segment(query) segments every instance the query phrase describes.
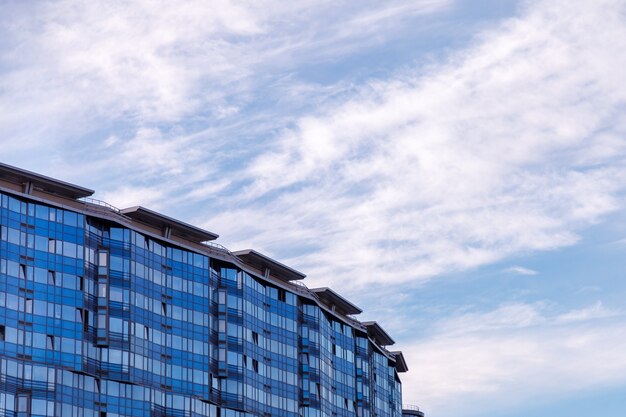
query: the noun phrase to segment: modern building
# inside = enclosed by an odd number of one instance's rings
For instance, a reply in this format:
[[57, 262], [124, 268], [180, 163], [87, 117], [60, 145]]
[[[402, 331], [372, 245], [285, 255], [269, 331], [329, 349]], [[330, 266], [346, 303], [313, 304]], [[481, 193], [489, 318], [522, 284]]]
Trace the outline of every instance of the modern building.
[[213, 242], [218, 235], [142, 207], [121, 209], [90, 199], [91, 190], [0, 163], [0, 416], [111, 417], [115, 416], [308, 417], [402, 417], [401, 384], [398, 374], [408, 370], [402, 353], [386, 349], [395, 342], [378, 323], [355, 320], [361, 309], [329, 288], [308, 289], [301, 281], [306, 275], [251, 249], [233, 252]]

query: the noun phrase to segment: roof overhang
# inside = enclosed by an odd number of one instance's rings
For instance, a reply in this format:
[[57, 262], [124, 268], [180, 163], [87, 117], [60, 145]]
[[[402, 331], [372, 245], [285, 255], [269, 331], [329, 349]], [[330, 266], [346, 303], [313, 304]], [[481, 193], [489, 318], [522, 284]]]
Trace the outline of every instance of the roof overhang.
[[165, 237], [168, 238], [172, 235], [182, 238], [195, 243], [200, 243], [217, 239], [219, 235], [188, 224], [140, 206], [136, 206], [120, 210], [120, 213], [125, 215], [130, 218], [144, 224], [160, 229]]
[[317, 288], [309, 290], [318, 295], [318, 297], [332, 308], [334, 307], [341, 312], [345, 314], [349, 314], [354, 315], [359, 314], [363, 311], [361, 309], [331, 289], [327, 287], [323, 287], [321, 288]]
[[283, 281], [301, 280], [305, 278], [305, 274], [285, 265], [254, 250], [250, 249], [231, 252], [236, 256], [245, 264], [256, 269], [266, 276], [272, 276]]
[[72, 199], [77, 199], [93, 195], [95, 191], [90, 189], [79, 186], [55, 179], [5, 164], [0, 163], [0, 179], [10, 182], [22, 185], [24, 193], [31, 194], [33, 189], [41, 191], [46, 193], [60, 196]]
[[393, 345], [395, 342], [376, 321], [369, 321], [367, 322], [362, 322], [362, 325], [366, 327], [369, 335], [371, 337], [376, 341], [382, 346], [386, 346]]
[[402, 352], [400, 351], [394, 351], [390, 353], [395, 356], [396, 364], [396, 368], [397, 372], [402, 373], [403, 373], [408, 371], [408, 367]]

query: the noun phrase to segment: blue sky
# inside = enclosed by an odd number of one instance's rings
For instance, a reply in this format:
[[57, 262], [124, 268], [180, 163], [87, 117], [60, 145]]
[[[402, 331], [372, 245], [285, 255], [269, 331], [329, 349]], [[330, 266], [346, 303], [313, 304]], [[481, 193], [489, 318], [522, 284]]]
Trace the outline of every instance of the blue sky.
[[420, 405], [430, 417], [569, 415], [585, 410], [594, 417], [622, 416], [626, 406], [625, 252], [626, 248], [626, 2], [617, 0], [532, 0], [296, 1], [134, 1], [18, 1], [0, 0], [0, 136], [1, 161], [96, 189], [96, 197], [120, 207], [143, 205], [221, 234], [219, 242], [234, 250], [252, 247], [304, 271], [309, 286], [331, 285], [364, 309], [362, 319], [377, 319], [393, 334], [411, 369], [404, 377], [404, 402]]

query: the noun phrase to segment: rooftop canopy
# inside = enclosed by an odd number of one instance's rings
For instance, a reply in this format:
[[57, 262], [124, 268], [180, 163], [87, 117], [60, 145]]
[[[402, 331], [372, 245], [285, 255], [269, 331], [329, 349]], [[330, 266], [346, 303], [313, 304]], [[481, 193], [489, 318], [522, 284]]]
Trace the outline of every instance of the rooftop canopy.
[[367, 328], [368, 335], [378, 342], [382, 346], [393, 345], [395, 342], [384, 330], [377, 322], [373, 321], [370, 321], [361, 323]]
[[247, 249], [233, 252], [234, 256], [235, 255], [245, 264], [260, 271], [264, 275], [270, 275], [281, 280], [286, 281], [300, 280], [304, 279], [306, 275], [277, 261], [270, 258], [252, 249]]
[[93, 195], [95, 191], [90, 189], [79, 186], [25, 170], [1, 163], [0, 164], [0, 179], [10, 182], [22, 185], [23, 191], [27, 194], [31, 194], [33, 189], [52, 194], [68, 198], [75, 199], [86, 197]]
[[395, 356], [396, 362], [396, 368], [397, 372], [403, 373], [408, 371], [408, 367], [402, 352], [400, 351], [392, 351], [394, 352], [390, 352]]
[[120, 213], [125, 215], [139, 222], [162, 230], [164, 237], [168, 238], [172, 235], [194, 242], [199, 243], [207, 241], [211, 241], [217, 239], [219, 235], [188, 224], [140, 206], [136, 206], [120, 210]]
[[332, 307], [336, 307], [336, 309], [345, 314], [359, 314], [363, 311], [358, 307], [346, 299], [342, 297], [331, 289], [327, 287], [323, 287], [321, 288], [310, 289], [312, 292], [316, 293], [321, 300], [327, 304]]

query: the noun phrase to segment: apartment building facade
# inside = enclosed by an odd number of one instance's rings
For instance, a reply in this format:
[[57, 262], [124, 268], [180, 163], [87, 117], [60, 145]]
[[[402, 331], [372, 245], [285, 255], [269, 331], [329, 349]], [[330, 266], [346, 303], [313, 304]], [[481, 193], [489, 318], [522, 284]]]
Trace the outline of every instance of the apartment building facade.
[[399, 374], [408, 370], [402, 353], [387, 350], [395, 342], [377, 322], [358, 322], [359, 308], [329, 288], [307, 289], [302, 273], [253, 250], [231, 251], [213, 242], [218, 235], [142, 207], [119, 209], [91, 199], [91, 190], [0, 163], [0, 416], [36, 416], [109, 417], [113, 416], [310, 417], [402, 417], [402, 395]]

